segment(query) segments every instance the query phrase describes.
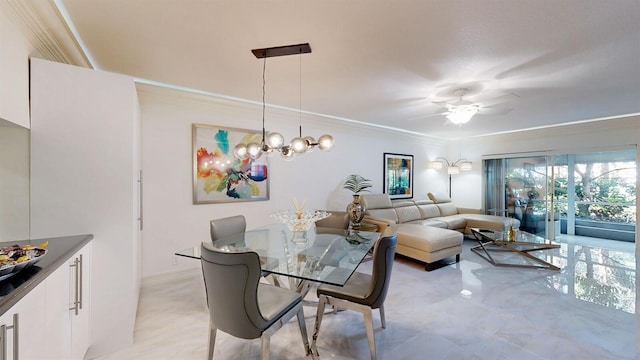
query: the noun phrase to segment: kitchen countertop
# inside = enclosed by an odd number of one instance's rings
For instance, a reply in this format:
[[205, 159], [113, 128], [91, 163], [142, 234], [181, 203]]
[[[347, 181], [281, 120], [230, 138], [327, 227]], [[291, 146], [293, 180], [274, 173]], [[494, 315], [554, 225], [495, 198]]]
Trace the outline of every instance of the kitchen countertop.
[[8, 310], [64, 263], [74, 254], [86, 244], [93, 239], [93, 235], [90, 234], [49, 238], [35, 239], [0, 243], [0, 247], [8, 246], [16, 244], [21, 245], [32, 244], [36, 246], [48, 240], [47, 253], [37, 263], [0, 282], [0, 316]]

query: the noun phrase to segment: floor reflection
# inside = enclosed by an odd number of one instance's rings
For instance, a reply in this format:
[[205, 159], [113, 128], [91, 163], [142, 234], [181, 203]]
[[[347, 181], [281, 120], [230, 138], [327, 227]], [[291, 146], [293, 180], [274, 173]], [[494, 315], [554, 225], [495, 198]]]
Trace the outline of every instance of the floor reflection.
[[[562, 275], [551, 278], [553, 288], [562, 293], [570, 295], [579, 300], [623, 311], [632, 314], [636, 313], [636, 258], [633, 248], [627, 249], [610, 249], [606, 247], [608, 241], [601, 239], [601, 247], [579, 245], [574, 243], [563, 243], [552, 261], [556, 265], [563, 269]], [[566, 236], [557, 240], [561, 242], [567, 240]], [[619, 242], [613, 241], [613, 245]]]

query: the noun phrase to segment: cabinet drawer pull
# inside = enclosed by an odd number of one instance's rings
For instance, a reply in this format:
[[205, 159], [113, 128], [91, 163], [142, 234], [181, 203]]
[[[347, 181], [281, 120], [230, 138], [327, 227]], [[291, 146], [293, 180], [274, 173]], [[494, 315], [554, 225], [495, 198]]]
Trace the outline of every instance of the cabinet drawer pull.
[[77, 316], [80, 308], [80, 294], [79, 296], [80, 281], [79, 281], [81, 265], [79, 258], [75, 258], [73, 263], [68, 266], [74, 268], [74, 275], [75, 280], [74, 287], [74, 298], [73, 307], [68, 309], [73, 311]]
[[15, 313], [13, 316], [13, 325], [8, 326], [4, 324], [0, 326], [0, 335], [1, 341], [0, 348], [0, 356], [2, 360], [7, 359], [7, 330], [13, 330], [13, 360], [19, 360], [19, 314]]
[[0, 334], [1, 342], [0, 347], [1, 345], [0, 353], [1, 359], [4, 360], [6, 359], [7, 353], [6, 334], [7, 326], [3, 324], [3, 325], [0, 326]]
[[79, 255], [78, 278], [78, 285], [77, 290], [78, 288], [78, 295], [79, 309], [82, 309], [83, 305], [83, 255], [81, 254]]

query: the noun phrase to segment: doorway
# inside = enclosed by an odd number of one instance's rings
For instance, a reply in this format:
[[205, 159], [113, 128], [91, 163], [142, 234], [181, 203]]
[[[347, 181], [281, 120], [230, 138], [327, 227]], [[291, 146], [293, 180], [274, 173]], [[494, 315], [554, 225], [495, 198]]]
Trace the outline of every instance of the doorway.
[[485, 209], [493, 210], [499, 209], [510, 217], [518, 218], [521, 223], [520, 229], [552, 240], [561, 234], [577, 235], [606, 239], [634, 242], [636, 229], [636, 149], [615, 150], [566, 154], [546, 154], [530, 156], [508, 156], [483, 160], [485, 179]]

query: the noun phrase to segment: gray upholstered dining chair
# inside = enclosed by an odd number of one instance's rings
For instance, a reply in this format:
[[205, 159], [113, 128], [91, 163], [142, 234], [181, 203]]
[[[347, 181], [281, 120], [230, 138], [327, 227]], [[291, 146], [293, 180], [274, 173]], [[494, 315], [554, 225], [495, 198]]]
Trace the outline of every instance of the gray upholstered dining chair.
[[210, 232], [212, 241], [232, 235], [244, 233], [246, 230], [246, 219], [242, 214], [234, 216], [216, 219], [210, 221]]
[[373, 270], [371, 275], [358, 272], [355, 272], [343, 287], [322, 284], [318, 287], [317, 292], [319, 300], [312, 347], [318, 356], [316, 343], [326, 304], [330, 304], [335, 308], [342, 308], [363, 313], [365, 320], [365, 326], [372, 360], [376, 358], [376, 352], [373, 326], [372, 309], [379, 309], [382, 327], [386, 327], [384, 311], [384, 302], [388, 291], [397, 241], [397, 234], [381, 238], [375, 245], [373, 257]]
[[270, 337], [293, 317], [297, 315], [298, 323], [306, 355], [311, 354], [302, 305], [302, 298], [299, 293], [272, 285], [259, 282], [261, 274], [259, 255], [254, 252], [219, 252], [212, 245], [202, 242], [201, 261], [210, 316], [208, 358], [213, 358], [216, 335], [218, 330], [243, 339], [252, 339], [261, 338], [261, 348], [262, 359], [268, 359], [270, 348]]
[[[241, 234], [246, 232], [246, 220], [244, 214], [210, 220], [210, 233], [212, 242], [232, 235]], [[262, 276], [266, 279], [272, 282], [275, 286], [281, 286], [277, 275], [266, 272], [262, 272]]]

